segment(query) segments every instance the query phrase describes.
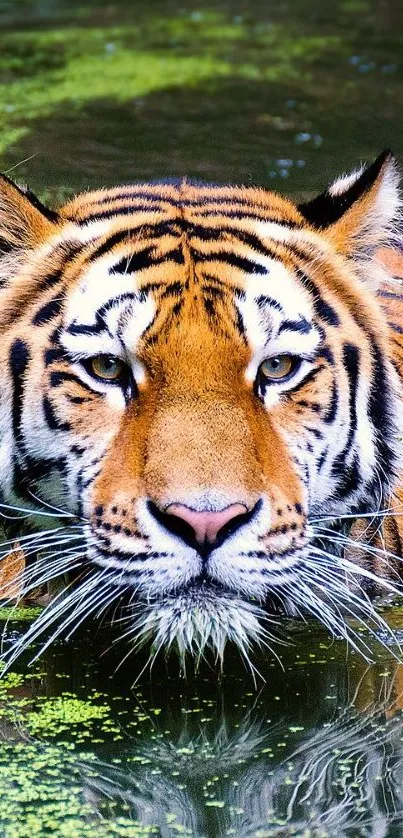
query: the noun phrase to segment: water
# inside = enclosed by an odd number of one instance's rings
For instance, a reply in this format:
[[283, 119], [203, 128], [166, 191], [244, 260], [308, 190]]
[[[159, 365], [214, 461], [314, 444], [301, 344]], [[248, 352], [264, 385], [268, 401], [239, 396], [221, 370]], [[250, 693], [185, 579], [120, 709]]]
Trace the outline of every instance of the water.
[[[223, 676], [211, 667], [181, 678], [173, 662], [158, 663], [132, 686], [145, 661], [135, 658], [115, 673], [119, 651], [100, 657], [105, 642], [90, 631], [73, 642], [57, 644], [35, 667], [28, 667], [29, 655], [0, 684], [0, 783], [0, 834], [6, 838], [56, 836], [193, 836], [197, 838], [292, 836], [307, 838], [372, 836], [394, 838], [403, 835], [403, 668], [389, 651], [367, 637], [375, 662], [367, 664], [340, 641], [331, 642], [318, 626], [289, 625], [294, 645], [279, 650], [283, 668], [274, 659], [256, 660], [261, 676], [256, 683], [233, 652], [228, 655]], [[301, 199], [313, 195], [333, 176], [375, 156], [389, 146], [402, 158], [403, 136], [400, 127], [403, 99], [403, 8], [400, 0], [312, 0], [199, 2], [166, 0], [85, 3], [57, 0], [0, 0], [0, 167], [55, 203], [76, 191], [124, 181], [183, 175], [220, 182], [257, 183]], [[388, 613], [387, 619], [403, 626], [400, 610]], [[7, 628], [6, 643], [22, 628]]]
[[400, 127], [403, 104], [403, 7], [400, 0], [223, 0], [182, 0], [83, 2], [65, 0], [0, 0], [0, 167], [31, 183], [37, 191], [55, 201], [79, 189], [125, 181], [183, 175], [220, 182], [258, 183], [300, 198], [313, 194], [333, 176], [374, 157], [386, 146], [402, 157], [403, 137]]
[[[201, 838], [292, 836], [323, 838], [402, 836], [403, 832], [403, 668], [388, 650], [368, 638], [374, 661], [370, 665], [313, 625], [303, 626], [288, 621], [292, 644], [280, 651], [282, 669], [277, 661], [256, 659], [260, 673], [256, 685], [235, 654], [230, 651], [223, 676], [209, 666], [181, 678], [174, 661], [157, 663], [151, 677], [148, 671], [134, 684], [142, 663], [137, 657], [115, 671], [122, 655], [116, 649], [99, 658], [106, 641], [101, 630], [94, 644], [94, 632], [83, 633], [74, 643], [58, 644], [31, 668], [26, 659], [0, 683], [0, 730], [4, 741], [0, 750], [0, 821], [5, 838], [26, 838], [29, 823], [35, 836], [157, 836], [168, 838], [183, 835]], [[389, 613], [392, 622], [403, 627], [401, 610]], [[8, 631], [10, 641], [18, 627]]]

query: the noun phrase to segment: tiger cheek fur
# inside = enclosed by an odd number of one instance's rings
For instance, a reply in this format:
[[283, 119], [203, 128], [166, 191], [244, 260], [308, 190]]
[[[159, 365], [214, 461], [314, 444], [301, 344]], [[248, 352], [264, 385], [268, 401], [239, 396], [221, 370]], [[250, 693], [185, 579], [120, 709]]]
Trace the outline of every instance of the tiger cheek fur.
[[[73, 560], [80, 579], [64, 602], [67, 625], [73, 625], [84, 601], [86, 615], [121, 601], [135, 645], [152, 638], [157, 648], [176, 643], [182, 653], [211, 647], [221, 656], [227, 638], [235, 641], [245, 655], [252, 641], [268, 643], [272, 609], [317, 615], [331, 630], [349, 636], [349, 628], [339, 615], [343, 604], [363, 619], [375, 615], [368, 597], [350, 591], [389, 586], [396, 567], [390, 560], [390, 574], [380, 570], [379, 546], [371, 548], [374, 562], [347, 557], [351, 521], [387, 507], [400, 480], [401, 367], [383, 300], [387, 278], [375, 256], [380, 246], [393, 244], [392, 229], [399, 211], [395, 162], [385, 153], [372, 165], [336, 182], [321, 196], [300, 208], [265, 190], [192, 185], [188, 183], [130, 186], [85, 194], [54, 213], [5, 178], [0, 184], [0, 357], [2, 384], [0, 396], [0, 485], [3, 504], [32, 511], [30, 523], [40, 528], [46, 503], [67, 516], [72, 542], [65, 559], [40, 560], [25, 582], [29, 591], [44, 567], [47, 579], [69, 570]], [[64, 520], [55, 514], [55, 533]], [[48, 536], [47, 550], [57, 542]]]

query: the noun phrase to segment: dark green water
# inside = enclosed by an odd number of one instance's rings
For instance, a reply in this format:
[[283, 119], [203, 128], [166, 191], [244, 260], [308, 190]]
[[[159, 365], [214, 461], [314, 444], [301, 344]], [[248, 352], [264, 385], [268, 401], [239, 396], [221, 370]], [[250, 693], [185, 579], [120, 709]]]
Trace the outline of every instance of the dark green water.
[[[183, 835], [198, 838], [292, 836], [311, 837], [401, 836], [403, 832], [403, 667], [377, 644], [373, 645], [374, 664], [369, 665], [338, 641], [332, 641], [314, 625], [306, 628], [290, 623], [292, 645], [281, 651], [281, 662], [256, 660], [263, 680], [255, 684], [236, 656], [229, 654], [223, 676], [210, 667], [182, 679], [173, 664], [160, 663], [133, 685], [142, 663], [137, 657], [116, 672], [118, 652], [97, 658], [102, 647], [102, 632], [94, 645], [94, 631], [83, 634], [72, 644], [58, 644], [33, 668], [25, 660], [0, 683], [0, 730], [4, 741], [0, 749], [0, 834], [6, 838], [34, 836], [158, 836], [166, 838]], [[399, 611], [390, 615], [403, 624]]]
[[[143, 663], [136, 658], [115, 673], [113, 654], [102, 657], [90, 631], [73, 643], [58, 645], [33, 669], [25, 658], [0, 684], [0, 784], [0, 838], [139, 836], [214, 838], [265, 838], [269, 836], [398, 838], [403, 835], [403, 669], [386, 650], [375, 644], [371, 666], [350, 651], [341, 640], [331, 643], [318, 627], [292, 627], [293, 645], [281, 651], [283, 670], [275, 660], [257, 662], [264, 679], [255, 685], [236, 657], [228, 656], [223, 677], [213, 668], [181, 679], [174, 666], [160, 664], [131, 687]], [[263, 184], [300, 198], [317, 192], [328, 179], [391, 146], [402, 160], [403, 66], [403, 6], [400, 0], [292, 0], [275, 2], [174, 2], [170, 0], [87, 3], [29, 0], [0, 0], [0, 167], [55, 202], [78, 190], [121, 182], [187, 174], [205, 180]]]
[[262, 184], [300, 197], [310, 195], [329, 178], [390, 147], [402, 158], [403, 68], [403, 6], [400, 0], [220, 0], [145, 0], [81, 3], [76, 0], [0, 0], [0, 166], [5, 171], [15, 166], [14, 175], [29, 181], [36, 190], [57, 200], [75, 190], [120, 182], [186, 174], [206, 180]]

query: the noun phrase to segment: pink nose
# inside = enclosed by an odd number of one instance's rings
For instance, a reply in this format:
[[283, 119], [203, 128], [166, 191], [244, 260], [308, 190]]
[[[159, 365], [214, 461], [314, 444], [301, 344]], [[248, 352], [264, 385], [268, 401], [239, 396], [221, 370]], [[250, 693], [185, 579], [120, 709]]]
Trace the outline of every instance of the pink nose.
[[196, 511], [182, 504], [171, 504], [165, 509], [166, 514], [182, 520], [193, 529], [196, 542], [200, 544], [208, 543], [213, 544], [217, 539], [219, 533], [222, 528], [234, 519], [245, 514], [248, 510], [244, 504], [234, 503], [222, 510], [218, 511]]

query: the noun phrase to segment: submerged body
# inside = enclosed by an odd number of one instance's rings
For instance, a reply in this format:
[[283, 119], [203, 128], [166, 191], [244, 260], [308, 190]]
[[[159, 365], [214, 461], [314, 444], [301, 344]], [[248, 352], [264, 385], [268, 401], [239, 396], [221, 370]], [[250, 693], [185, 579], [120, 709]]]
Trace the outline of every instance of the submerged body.
[[[44, 554], [23, 572], [25, 592], [46, 580], [69, 574], [68, 595], [54, 599], [28, 634], [30, 640], [57, 617], [72, 628], [86, 616], [122, 604], [124, 620], [122, 632], [136, 643], [151, 639], [156, 649], [174, 644], [200, 654], [208, 645], [221, 655], [228, 637], [246, 654], [252, 641], [270, 642], [271, 613], [315, 614], [333, 631], [349, 634], [341, 609], [365, 619], [374, 615], [368, 591], [394, 589], [401, 546], [397, 524], [388, 514], [399, 486], [402, 389], [400, 333], [400, 299], [377, 255], [381, 246], [393, 245], [398, 209], [396, 165], [384, 154], [372, 166], [339, 181], [317, 199], [301, 208], [265, 190], [180, 184], [134, 185], [82, 195], [54, 214], [5, 179], [0, 185], [0, 235], [2, 245], [0, 307], [0, 486], [3, 506], [33, 510], [28, 522], [43, 530], [44, 513], [57, 506], [53, 530], [26, 540], [26, 551]], [[358, 518], [365, 520], [365, 554], [349, 530]], [[387, 551], [378, 535], [387, 509]]]

